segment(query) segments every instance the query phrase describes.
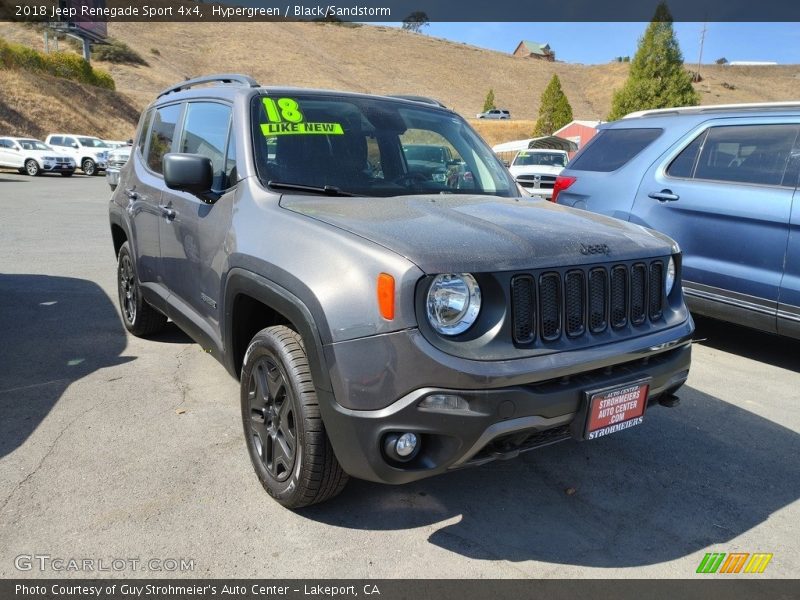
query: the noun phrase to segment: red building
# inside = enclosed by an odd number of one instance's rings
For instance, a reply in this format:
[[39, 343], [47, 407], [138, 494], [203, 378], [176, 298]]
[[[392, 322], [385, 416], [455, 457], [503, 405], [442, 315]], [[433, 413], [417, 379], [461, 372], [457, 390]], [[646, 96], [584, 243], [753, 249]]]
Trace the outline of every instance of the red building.
[[[574, 120], [565, 126], [554, 132], [553, 135], [575, 142], [580, 150], [597, 132], [597, 128], [602, 121]], [[572, 151], [570, 158], [575, 154]]]

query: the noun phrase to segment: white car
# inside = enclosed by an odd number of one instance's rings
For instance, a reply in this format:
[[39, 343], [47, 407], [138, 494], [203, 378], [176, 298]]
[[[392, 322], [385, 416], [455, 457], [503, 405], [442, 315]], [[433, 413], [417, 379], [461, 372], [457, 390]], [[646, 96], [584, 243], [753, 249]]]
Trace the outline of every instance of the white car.
[[85, 175], [94, 175], [106, 169], [109, 147], [105, 142], [97, 137], [72, 134], [57, 133], [48, 135], [46, 140], [48, 144], [73, 157]]
[[126, 141], [110, 140], [102, 140], [110, 149], [115, 149], [127, 146], [130, 144]]
[[76, 163], [73, 158], [55, 150], [43, 142], [28, 138], [0, 137], [0, 166], [14, 168], [21, 173], [26, 173], [31, 176], [36, 176], [46, 172], [58, 173], [66, 177], [72, 176], [76, 168]]
[[479, 119], [509, 119], [511, 118], [509, 110], [496, 109], [492, 109], [483, 113], [479, 113], [475, 116]]
[[552, 198], [553, 188], [556, 178], [568, 164], [569, 160], [567, 151], [547, 149], [529, 149], [518, 152], [508, 169], [519, 185], [525, 189], [533, 196], [537, 196], [547, 199]]
[[106, 179], [110, 186], [113, 192], [119, 183], [120, 171], [127, 162], [130, 156], [132, 148], [129, 144], [124, 146], [114, 149], [109, 152], [108, 159], [108, 165], [106, 171]]

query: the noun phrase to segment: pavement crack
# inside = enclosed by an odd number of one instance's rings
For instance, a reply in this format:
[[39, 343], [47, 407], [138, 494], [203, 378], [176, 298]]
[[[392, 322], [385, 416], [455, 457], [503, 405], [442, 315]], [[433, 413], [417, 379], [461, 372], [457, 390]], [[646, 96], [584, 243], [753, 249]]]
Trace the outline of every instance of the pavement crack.
[[176, 410], [186, 402], [188, 394], [188, 385], [182, 377], [183, 375], [183, 356], [192, 346], [184, 348], [175, 355], [176, 362], [176, 366], [172, 376], [172, 381], [173, 383], [180, 393], [180, 401], [171, 408], [172, 412]]
[[108, 396], [94, 403], [94, 404], [77, 415], [64, 426], [55, 437], [45, 453], [31, 472], [30, 472], [19, 482], [13, 487], [0, 506], [0, 513], [3, 512], [16, 492], [35, 476], [44, 464], [46, 460], [50, 457], [61, 438], [75, 423], [89, 413], [108, 401]]

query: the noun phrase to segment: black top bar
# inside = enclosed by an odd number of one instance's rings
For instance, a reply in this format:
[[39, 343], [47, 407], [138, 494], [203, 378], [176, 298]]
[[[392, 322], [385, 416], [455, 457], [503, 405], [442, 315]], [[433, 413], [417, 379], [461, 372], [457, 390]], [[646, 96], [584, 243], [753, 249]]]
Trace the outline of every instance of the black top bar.
[[176, 85], [163, 90], [158, 96], [159, 98], [170, 93], [173, 93], [188, 89], [195, 86], [208, 83], [235, 84], [245, 87], [261, 87], [253, 78], [240, 74], [215, 74], [186, 80]]

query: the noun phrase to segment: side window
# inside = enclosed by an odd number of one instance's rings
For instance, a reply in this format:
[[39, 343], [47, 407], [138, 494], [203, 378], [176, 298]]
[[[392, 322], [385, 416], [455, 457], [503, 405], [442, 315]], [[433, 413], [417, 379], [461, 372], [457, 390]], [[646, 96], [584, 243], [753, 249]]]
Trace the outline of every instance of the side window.
[[692, 178], [694, 175], [694, 171], [698, 155], [708, 132], [706, 130], [698, 136], [672, 161], [667, 170], [667, 175], [678, 178]]
[[146, 144], [154, 110], [150, 109], [142, 120], [142, 125], [138, 134], [137, 145], [142, 156], [144, 156]]
[[694, 178], [707, 180], [767, 185], [783, 185], [791, 150], [794, 145], [800, 131], [799, 125], [745, 125], [713, 127], [709, 131], [695, 170]]
[[213, 166], [214, 178], [213, 189], [218, 190], [227, 188], [227, 182], [226, 147], [231, 117], [231, 106], [209, 102], [192, 102], [187, 105], [186, 113], [179, 151], [183, 153], [199, 154], [210, 158]]
[[51, 138], [50, 145], [61, 146], [63, 146], [63, 140], [62, 136], [55, 136]]
[[146, 161], [149, 168], [155, 172], [160, 174], [162, 171], [162, 159], [164, 155], [170, 151], [174, 137], [177, 121], [180, 115], [181, 107], [179, 104], [175, 104], [157, 109], [156, 108], [149, 134], [149, 142]]
[[70, 137], [64, 137], [63, 140], [63, 145], [70, 147], [74, 147], [77, 143], [75, 139]]
[[5, 148], [11, 148], [13, 147], [10, 141], [0, 139], [0, 147]]

